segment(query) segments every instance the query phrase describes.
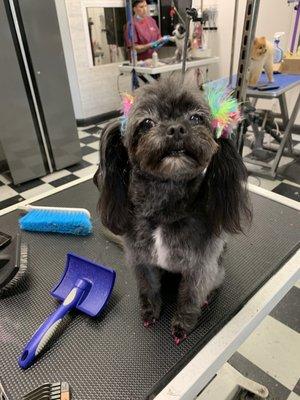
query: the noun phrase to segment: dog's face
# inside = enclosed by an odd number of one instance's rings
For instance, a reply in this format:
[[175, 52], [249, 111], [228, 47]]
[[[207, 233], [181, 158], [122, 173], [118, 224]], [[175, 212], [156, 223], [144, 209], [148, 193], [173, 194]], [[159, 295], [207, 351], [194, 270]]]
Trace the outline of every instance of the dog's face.
[[183, 25], [179, 23], [180, 24], [177, 24], [174, 31], [173, 30], [173, 35], [178, 39], [183, 39], [185, 35], [186, 30], [184, 26]]
[[[158, 192], [168, 188], [170, 204], [164, 204], [174, 218], [172, 191], [178, 194], [175, 188], [182, 188], [183, 193], [192, 189], [199, 190], [199, 206], [206, 204], [207, 224], [214, 235], [220, 235], [222, 231], [234, 233], [241, 231], [241, 215], [251, 216], [245, 184], [247, 172], [241, 158], [230, 139], [222, 138], [214, 139], [210, 112], [196, 85], [187, 73], [185, 81], [191, 81], [191, 86], [181, 83], [181, 75], [175, 75], [144, 86], [135, 92], [135, 99], [131, 108], [124, 108], [126, 119], [109, 124], [102, 134], [100, 141], [100, 164], [93, 180], [100, 190], [99, 209], [103, 225], [119, 236], [131, 231], [133, 223], [146, 204], [153, 210], [151, 203], [156, 200], [151, 197], [147, 198], [147, 189], [156, 187]], [[157, 192], [158, 202], [161, 208], [160, 200], [166, 193]], [[140, 202], [141, 207], [133, 207]], [[160, 217], [166, 218], [164, 211]]]
[[253, 60], [259, 60], [262, 56], [266, 54], [267, 50], [267, 41], [265, 37], [257, 37], [259, 38], [255, 38], [253, 44], [252, 49], [251, 56]]
[[138, 169], [151, 175], [162, 179], [183, 180], [190, 179], [202, 173], [208, 166], [218, 147], [213, 137], [213, 133], [210, 122], [210, 113], [198, 90], [181, 84], [179, 77], [172, 78], [160, 81], [153, 85], [143, 87], [137, 91], [136, 99], [130, 113], [124, 140], [130, 160]]

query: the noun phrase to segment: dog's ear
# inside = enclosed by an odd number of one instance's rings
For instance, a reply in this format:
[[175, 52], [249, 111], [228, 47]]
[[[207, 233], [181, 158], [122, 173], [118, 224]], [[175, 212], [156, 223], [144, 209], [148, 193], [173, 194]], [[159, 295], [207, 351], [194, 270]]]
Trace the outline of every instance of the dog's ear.
[[246, 184], [247, 180], [247, 171], [244, 165], [241, 157], [236, 150], [231, 140], [221, 138], [217, 140], [219, 147], [217, 152], [213, 157], [207, 170], [203, 185], [205, 196], [205, 202], [207, 206], [207, 214], [213, 234], [219, 235], [223, 229], [229, 233], [237, 233], [243, 231], [242, 222], [250, 221], [252, 216]]
[[100, 162], [99, 167], [94, 177], [94, 182], [100, 191], [100, 197], [98, 207], [103, 225], [117, 235], [122, 235], [127, 231], [128, 227], [130, 210], [129, 211], [128, 190], [130, 167], [127, 151], [122, 141], [121, 131], [119, 122], [108, 125], [102, 134], [100, 142]]

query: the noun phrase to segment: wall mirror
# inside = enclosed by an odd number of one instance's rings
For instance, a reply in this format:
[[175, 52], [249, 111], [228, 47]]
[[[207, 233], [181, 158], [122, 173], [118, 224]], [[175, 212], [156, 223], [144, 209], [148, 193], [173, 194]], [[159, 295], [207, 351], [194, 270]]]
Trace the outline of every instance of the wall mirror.
[[87, 15], [87, 19], [90, 45], [92, 54], [93, 66], [115, 63], [121, 62], [129, 58], [124, 43], [124, 31], [126, 24], [126, 13], [124, 7], [86, 7]]

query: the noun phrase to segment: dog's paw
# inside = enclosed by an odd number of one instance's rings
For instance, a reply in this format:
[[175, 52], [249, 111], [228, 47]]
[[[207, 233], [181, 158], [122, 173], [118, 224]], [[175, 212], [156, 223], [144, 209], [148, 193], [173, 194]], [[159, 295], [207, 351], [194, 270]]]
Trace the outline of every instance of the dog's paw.
[[145, 319], [143, 320], [143, 324], [145, 328], [148, 328], [152, 326], [156, 323], [157, 320], [154, 318], [150, 319]]
[[193, 312], [180, 309], [179, 308], [172, 321], [172, 334], [176, 345], [178, 345], [187, 338], [188, 334], [190, 334], [197, 324], [198, 319], [201, 313], [201, 309], [199, 305], [199, 309], [194, 308]]
[[143, 321], [144, 327], [148, 328], [149, 327], [155, 324], [158, 319], [159, 319], [161, 307], [161, 303], [162, 302], [158, 301], [154, 304], [149, 303], [151, 302], [147, 302], [147, 303], [142, 305], [141, 312], [141, 316]]
[[203, 309], [207, 307], [208, 307], [209, 303], [209, 301], [207, 300], [205, 300], [201, 307]]
[[173, 323], [172, 328], [172, 333], [173, 339], [175, 343], [177, 346], [181, 344], [187, 337], [188, 334], [186, 330], [178, 323], [177, 324]]
[[148, 328], [149, 327], [155, 324], [158, 319], [159, 315], [153, 313], [153, 310], [142, 310], [141, 316], [142, 316], [143, 323], [144, 327]]

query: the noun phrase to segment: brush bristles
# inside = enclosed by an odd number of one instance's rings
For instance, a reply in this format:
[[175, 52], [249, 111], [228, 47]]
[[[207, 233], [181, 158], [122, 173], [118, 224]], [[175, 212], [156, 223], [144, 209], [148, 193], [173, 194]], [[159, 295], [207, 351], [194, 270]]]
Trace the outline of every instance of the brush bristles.
[[6, 294], [10, 291], [15, 288], [16, 285], [20, 283], [23, 279], [26, 273], [28, 264], [28, 245], [23, 243], [22, 243], [20, 247], [19, 259], [17, 261], [16, 259], [15, 275], [4, 287], [0, 289], [0, 297], [1, 297]]
[[28, 245], [24, 243], [21, 243], [20, 254], [20, 269], [25, 268], [25, 270], [26, 270], [28, 263]]
[[71, 211], [34, 209], [31, 210], [19, 220], [20, 228], [24, 230], [32, 231], [57, 233], [79, 235], [89, 235], [92, 230], [92, 224], [90, 219], [85, 212]]
[[12, 280], [4, 287], [0, 290], [0, 295], [6, 294], [11, 290], [16, 287], [16, 285], [20, 283], [20, 282], [24, 277], [26, 273], [27, 267], [26, 268], [22, 267], [24, 268], [20, 268]]

